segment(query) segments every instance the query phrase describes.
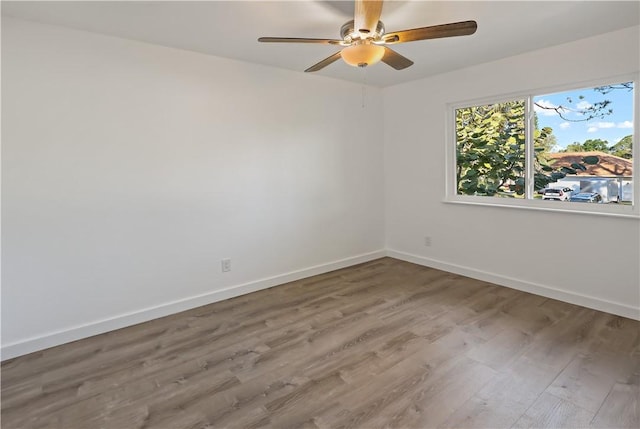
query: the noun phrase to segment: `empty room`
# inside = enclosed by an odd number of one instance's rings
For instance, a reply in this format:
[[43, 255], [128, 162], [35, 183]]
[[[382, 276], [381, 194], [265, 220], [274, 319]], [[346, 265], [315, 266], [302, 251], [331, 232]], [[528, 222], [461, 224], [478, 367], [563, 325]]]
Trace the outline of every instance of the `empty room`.
[[2, 1], [1, 44], [1, 425], [3, 429], [408, 428], [640, 428], [640, 193], [638, 146], [640, 59], [640, 1], [334, 1]]

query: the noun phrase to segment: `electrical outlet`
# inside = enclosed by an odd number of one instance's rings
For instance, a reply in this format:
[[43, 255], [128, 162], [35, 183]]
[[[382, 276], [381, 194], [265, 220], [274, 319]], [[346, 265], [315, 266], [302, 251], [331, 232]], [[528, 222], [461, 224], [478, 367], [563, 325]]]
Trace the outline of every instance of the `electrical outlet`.
[[231, 259], [226, 258], [221, 260], [221, 266], [222, 272], [227, 272], [231, 271]]
[[432, 243], [431, 236], [425, 236], [424, 239], [424, 245], [427, 247], [431, 247]]

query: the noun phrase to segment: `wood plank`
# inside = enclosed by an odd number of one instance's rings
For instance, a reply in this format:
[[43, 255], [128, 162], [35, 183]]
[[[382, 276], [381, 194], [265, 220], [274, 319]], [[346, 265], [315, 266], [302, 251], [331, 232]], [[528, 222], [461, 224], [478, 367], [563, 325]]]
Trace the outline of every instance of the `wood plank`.
[[640, 385], [637, 383], [632, 384], [616, 383], [609, 393], [592, 422], [590, 427], [597, 428], [622, 428], [637, 429], [640, 425]]
[[593, 413], [597, 412], [615, 383], [619, 375], [630, 370], [630, 361], [623, 356], [603, 351], [599, 353], [579, 353], [559, 375], [553, 383], [548, 387], [547, 392], [571, 402]]
[[545, 392], [538, 399], [524, 414], [516, 423], [512, 428], [516, 429], [545, 428], [583, 428], [588, 427], [594, 416], [594, 414], [575, 405], [568, 401]]
[[504, 371], [494, 378], [484, 387], [465, 403], [458, 408], [442, 425], [442, 427], [457, 428], [496, 428], [511, 427], [534, 403], [556, 377], [558, 373], [557, 369], [541, 365], [523, 356], [519, 358]]
[[[640, 344], [636, 343], [628, 357], [632, 367], [630, 371], [625, 371], [626, 367], [619, 372], [618, 376], [618, 380], [614, 385], [601, 406], [591, 424], [591, 427], [596, 428], [614, 427], [619, 428], [632, 428], [637, 429], [640, 425]], [[634, 324], [624, 321], [624, 323], [633, 328]], [[621, 345], [624, 349], [626, 345], [624, 342]], [[618, 344], [619, 339], [613, 339]], [[618, 328], [622, 325], [616, 324]]]
[[467, 356], [479, 362], [498, 370], [502, 369], [506, 365], [521, 355], [532, 340], [531, 336], [526, 333], [514, 328], [507, 328], [497, 335], [488, 341], [475, 347], [467, 353]]

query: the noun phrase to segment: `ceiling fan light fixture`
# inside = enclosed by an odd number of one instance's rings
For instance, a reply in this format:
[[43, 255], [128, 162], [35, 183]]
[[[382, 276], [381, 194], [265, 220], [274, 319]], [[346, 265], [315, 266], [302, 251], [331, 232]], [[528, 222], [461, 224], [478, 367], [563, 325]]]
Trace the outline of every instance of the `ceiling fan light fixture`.
[[360, 43], [344, 48], [341, 52], [341, 56], [348, 65], [356, 67], [366, 67], [378, 63], [383, 57], [385, 53], [385, 47], [367, 43]]

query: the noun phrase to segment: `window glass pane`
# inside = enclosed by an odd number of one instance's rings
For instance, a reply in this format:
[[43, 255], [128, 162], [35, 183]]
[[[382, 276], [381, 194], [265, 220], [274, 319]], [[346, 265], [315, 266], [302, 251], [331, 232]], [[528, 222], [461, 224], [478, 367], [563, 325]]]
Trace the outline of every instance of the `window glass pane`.
[[525, 100], [515, 100], [506, 102], [455, 109], [456, 131], [456, 187], [458, 195], [474, 195], [500, 197], [523, 197], [525, 188]]
[[575, 202], [633, 204], [633, 161], [632, 157], [634, 86], [633, 82], [540, 95], [533, 98], [534, 112], [534, 144], [536, 151], [536, 198], [560, 201], [566, 200]]

